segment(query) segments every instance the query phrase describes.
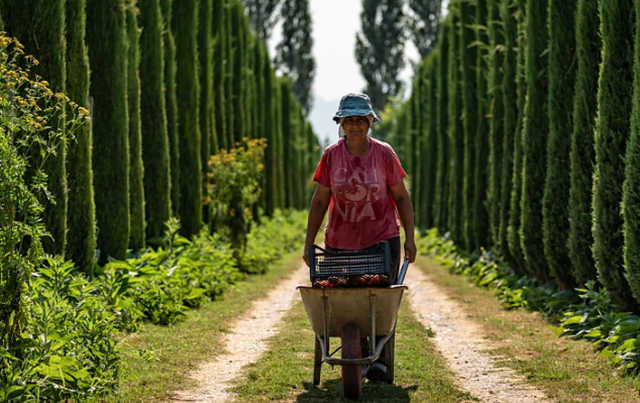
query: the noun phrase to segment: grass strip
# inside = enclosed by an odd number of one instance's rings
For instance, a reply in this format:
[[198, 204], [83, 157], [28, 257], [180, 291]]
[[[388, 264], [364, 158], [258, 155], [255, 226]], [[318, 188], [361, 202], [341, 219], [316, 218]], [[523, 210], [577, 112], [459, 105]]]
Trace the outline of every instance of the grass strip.
[[200, 309], [186, 312], [186, 317], [177, 324], [166, 326], [144, 324], [139, 331], [123, 337], [119, 345], [122, 359], [120, 385], [114, 396], [98, 400], [105, 403], [118, 402], [134, 403], [147, 401], [162, 397], [172, 390], [186, 390], [196, 386], [188, 376], [191, 371], [196, 370], [201, 362], [210, 360], [225, 351], [221, 345], [221, 338], [234, 320], [249, 308], [254, 300], [265, 296], [277, 282], [287, 277], [303, 263], [299, 257], [300, 251], [295, 251], [274, 264], [266, 274], [251, 276], [235, 285], [217, 300], [207, 304]]
[[623, 376], [615, 367], [610, 358], [599, 355], [593, 344], [582, 340], [573, 340], [566, 338], [559, 338], [555, 328], [540, 313], [523, 310], [504, 310], [496, 298], [489, 290], [476, 286], [465, 277], [450, 274], [446, 268], [424, 257], [418, 257], [417, 265], [441, 286], [451, 298], [461, 303], [468, 317], [482, 324], [489, 341], [498, 347], [488, 353], [502, 358], [498, 364], [511, 368], [524, 375], [530, 383], [546, 392], [549, 397], [564, 403], [615, 402], [623, 403], [640, 402], [636, 386], [639, 382], [637, 377]]
[[[321, 383], [318, 388], [312, 385], [314, 336], [301, 301], [285, 317], [280, 325], [280, 332], [269, 340], [270, 348], [258, 362], [250, 366], [247, 377], [239, 381], [235, 391], [240, 402], [294, 401], [299, 402], [350, 402], [342, 397], [341, 370], [339, 366], [332, 368], [324, 363], [322, 370]], [[429, 334], [414, 317], [406, 301], [400, 309], [396, 345], [396, 366], [395, 385], [364, 383], [362, 402], [437, 402], [442, 403], [475, 401], [472, 397], [457, 388], [443, 358], [437, 354], [429, 338]], [[334, 341], [332, 348], [338, 347]]]

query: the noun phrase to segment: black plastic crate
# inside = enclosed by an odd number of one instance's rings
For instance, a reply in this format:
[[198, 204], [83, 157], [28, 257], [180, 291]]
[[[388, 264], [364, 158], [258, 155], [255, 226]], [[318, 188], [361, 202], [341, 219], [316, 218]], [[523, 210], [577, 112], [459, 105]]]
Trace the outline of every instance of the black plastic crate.
[[354, 287], [389, 286], [393, 280], [390, 269], [390, 256], [389, 243], [385, 241], [370, 248], [358, 251], [345, 250], [335, 251], [328, 251], [316, 245], [310, 246], [309, 254], [311, 283], [313, 287], [333, 288], [338, 287]]

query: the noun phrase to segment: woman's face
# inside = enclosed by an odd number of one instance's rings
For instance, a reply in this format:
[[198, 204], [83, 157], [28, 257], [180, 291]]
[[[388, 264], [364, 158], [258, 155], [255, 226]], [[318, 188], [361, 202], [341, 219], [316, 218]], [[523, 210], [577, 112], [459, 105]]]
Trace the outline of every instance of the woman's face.
[[351, 116], [343, 119], [341, 124], [349, 139], [356, 140], [354, 139], [366, 138], [370, 127], [370, 123], [369, 119], [365, 116]]

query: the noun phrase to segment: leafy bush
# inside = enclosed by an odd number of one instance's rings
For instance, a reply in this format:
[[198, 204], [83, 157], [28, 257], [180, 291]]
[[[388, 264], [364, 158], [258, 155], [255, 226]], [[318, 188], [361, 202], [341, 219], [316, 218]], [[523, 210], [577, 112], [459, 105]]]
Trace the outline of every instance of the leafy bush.
[[491, 251], [485, 251], [480, 255], [464, 256], [450, 239], [448, 233], [440, 237], [436, 229], [428, 230], [418, 241], [419, 252], [436, 259], [453, 273], [469, 277], [476, 285], [488, 288], [497, 296], [503, 306], [508, 309], [525, 308], [529, 310], [542, 312], [550, 321], [558, 326], [557, 333], [562, 336], [585, 339], [596, 344], [603, 355], [611, 356], [621, 369], [629, 373], [640, 374], [640, 317], [631, 313], [619, 312], [606, 289], [592, 281], [574, 291], [560, 290], [554, 282], [540, 284], [534, 277], [517, 275], [506, 263], [497, 261]]
[[[180, 224], [175, 219], [168, 222], [164, 246], [123, 261], [112, 261], [97, 272], [98, 276], [92, 279], [78, 272], [74, 265], [59, 258], [48, 257], [32, 275], [25, 292], [27, 317], [19, 337], [12, 345], [0, 343], [0, 402], [60, 401], [70, 398], [81, 401], [110, 391], [117, 385], [120, 359], [118, 355], [115, 335], [122, 331], [136, 331], [143, 320], [158, 324], [170, 324], [180, 320], [188, 309], [197, 307], [219, 296], [235, 283], [243, 278], [230, 245], [218, 235], [210, 235], [205, 230], [191, 241], [179, 235]], [[306, 213], [295, 211], [276, 211], [273, 218], [266, 218], [249, 233], [245, 256], [245, 269], [252, 273], [262, 273], [281, 256], [299, 247], [304, 237]]]

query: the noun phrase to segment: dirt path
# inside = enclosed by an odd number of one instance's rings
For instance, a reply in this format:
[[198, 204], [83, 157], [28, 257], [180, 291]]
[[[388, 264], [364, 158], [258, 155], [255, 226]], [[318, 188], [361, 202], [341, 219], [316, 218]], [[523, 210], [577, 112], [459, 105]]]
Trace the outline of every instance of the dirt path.
[[478, 398], [484, 403], [524, 403], [549, 402], [544, 393], [525, 383], [525, 379], [510, 369], [497, 367], [495, 359], [483, 352], [492, 348], [491, 341], [484, 339], [481, 327], [465, 317], [464, 308], [450, 298], [426, 275], [415, 266], [408, 271], [405, 283], [409, 287], [410, 303], [420, 322], [427, 328], [431, 328], [435, 333], [434, 341], [438, 350], [445, 358], [456, 375], [461, 388]]
[[165, 402], [183, 402], [216, 403], [228, 401], [232, 396], [228, 390], [232, 380], [243, 373], [243, 367], [258, 360], [267, 348], [265, 341], [278, 332], [277, 324], [299, 295], [295, 285], [308, 283], [309, 269], [305, 264], [295, 271], [290, 278], [281, 282], [270, 292], [266, 298], [254, 302], [252, 307], [244, 316], [239, 318], [225, 338], [225, 353], [217, 357], [214, 361], [203, 364], [199, 370], [191, 374], [191, 378], [197, 380], [199, 385], [195, 391], [178, 391], [171, 393], [169, 399]]

